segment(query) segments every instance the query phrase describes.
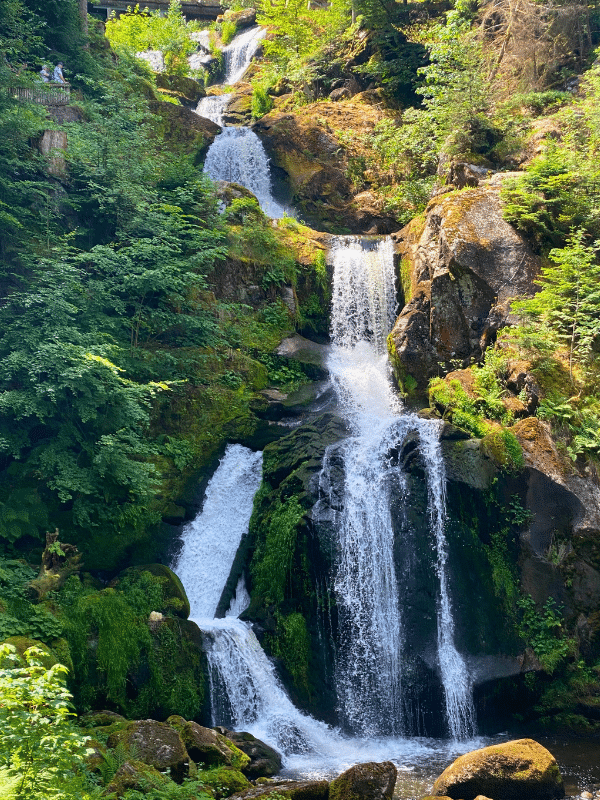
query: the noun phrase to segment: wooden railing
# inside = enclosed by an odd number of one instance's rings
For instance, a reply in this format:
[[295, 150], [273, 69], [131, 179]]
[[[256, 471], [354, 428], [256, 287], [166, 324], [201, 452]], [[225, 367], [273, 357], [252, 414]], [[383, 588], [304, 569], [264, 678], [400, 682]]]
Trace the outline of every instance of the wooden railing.
[[34, 87], [9, 87], [8, 90], [9, 95], [18, 100], [38, 103], [42, 105], [52, 106], [67, 105], [70, 100], [70, 84], [44, 83]]

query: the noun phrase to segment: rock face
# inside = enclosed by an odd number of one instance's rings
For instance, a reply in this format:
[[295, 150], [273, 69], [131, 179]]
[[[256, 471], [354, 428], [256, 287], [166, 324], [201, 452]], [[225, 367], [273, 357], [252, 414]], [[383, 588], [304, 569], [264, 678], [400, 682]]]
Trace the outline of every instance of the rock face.
[[[293, 190], [295, 203], [312, 226], [324, 230], [350, 229], [353, 233], [389, 233], [400, 226], [374, 203], [368, 191], [361, 200], [358, 195], [369, 186], [365, 176], [356, 181], [350, 177], [354, 165], [360, 164], [364, 154], [358, 150], [359, 137], [372, 132], [383, 113], [375, 106], [343, 100], [338, 102], [311, 104], [293, 113], [273, 111], [254, 124], [253, 128], [261, 139], [271, 160], [275, 177], [283, 178]], [[354, 131], [358, 134], [354, 142], [349, 135]]]
[[166, 102], [156, 101], [150, 103], [151, 112], [161, 118], [156, 127], [167, 142], [182, 152], [193, 155], [196, 163], [199, 163], [221, 128], [211, 121], [196, 114], [189, 108]]
[[474, 800], [479, 794], [499, 800], [553, 800], [564, 796], [564, 787], [558, 766], [552, 754], [538, 743], [530, 739], [521, 739], [477, 750], [460, 757], [444, 771], [434, 784], [432, 795], [449, 797], [464, 800]]
[[487, 344], [493, 340], [497, 330], [505, 324], [510, 312], [510, 300], [519, 295], [534, 294], [533, 281], [538, 271], [539, 263], [526, 242], [502, 217], [498, 187], [487, 185], [441, 196], [429, 202], [424, 220], [414, 220], [397, 235], [405, 304], [389, 338], [391, 358], [399, 382], [405, 386], [425, 387], [430, 377], [439, 374], [439, 364], [447, 371], [457, 363], [465, 364], [480, 357]]
[[168, 724], [149, 719], [132, 722], [125, 730], [112, 733], [108, 740], [108, 747], [114, 748], [121, 742], [127, 752], [131, 753], [132, 757], [160, 771], [169, 769], [171, 777], [180, 784], [189, 772], [189, 756], [179, 733]]
[[164, 90], [169, 94], [179, 99], [183, 105], [195, 108], [199, 100], [206, 95], [205, 89], [196, 81], [191, 78], [177, 75], [173, 75], [165, 73], [157, 73], [156, 78], [157, 87]]
[[396, 782], [397, 774], [396, 768], [392, 762], [379, 763], [369, 762], [362, 764], [357, 764], [343, 773], [330, 784], [329, 793], [329, 800], [391, 800]]

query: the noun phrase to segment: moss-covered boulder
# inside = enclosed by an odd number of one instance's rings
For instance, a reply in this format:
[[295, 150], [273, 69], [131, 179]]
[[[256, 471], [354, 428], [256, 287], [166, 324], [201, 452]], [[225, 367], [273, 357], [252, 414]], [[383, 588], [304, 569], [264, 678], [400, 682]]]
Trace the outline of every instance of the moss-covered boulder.
[[58, 663], [58, 659], [49, 647], [40, 641], [27, 636], [11, 636], [2, 642], [14, 646], [18, 656], [23, 657], [25, 651], [31, 647], [39, 648], [43, 653], [39, 658], [43, 666], [48, 669]]
[[187, 721], [179, 716], [172, 716], [166, 721], [178, 731], [192, 760], [198, 764], [202, 764], [210, 767], [215, 766], [228, 766], [243, 770], [250, 762], [250, 757], [239, 748], [229, 739], [222, 734], [212, 729], [204, 727], [192, 721]]
[[329, 791], [329, 800], [391, 800], [397, 777], [397, 770], [392, 762], [376, 763], [372, 762], [355, 765], [343, 773], [330, 784]]
[[548, 750], [532, 739], [520, 739], [488, 747], [465, 754], [454, 761], [435, 782], [432, 793], [435, 797], [446, 796], [459, 800], [474, 800], [479, 794], [499, 800], [553, 800], [564, 796], [564, 786], [556, 760]]
[[206, 95], [205, 89], [196, 81], [188, 77], [177, 75], [163, 73], [156, 73], [156, 81], [157, 87], [180, 99], [183, 104], [195, 107], [199, 100]]
[[145, 791], [149, 785], [157, 787], [168, 783], [169, 778], [153, 767], [138, 760], [132, 760], [127, 761], [119, 767], [114, 776], [106, 788], [105, 794], [119, 798], [123, 797], [128, 790]]
[[202, 772], [201, 777], [202, 782], [217, 800], [245, 791], [251, 786], [250, 781], [237, 769], [227, 766], [218, 766]]
[[231, 731], [221, 728], [223, 735], [232, 742], [249, 757], [248, 763], [242, 768], [242, 772], [248, 777], [252, 779], [263, 777], [272, 777], [278, 774], [282, 768], [282, 762], [281, 755], [275, 750], [249, 733]]
[[195, 163], [200, 163], [210, 145], [221, 130], [219, 126], [207, 119], [196, 114], [189, 108], [162, 101], [150, 102], [150, 111], [158, 117], [155, 128], [156, 132], [171, 147], [183, 153], [193, 156]]
[[161, 607], [153, 610], [168, 614], [172, 614], [185, 619], [189, 618], [190, 606], [188, 598], [182, 583], [178, 576], [168, 567], [162, 564], [147, 564], [127, 568], [123, 571], [109, 584], [113, 588], [118, 588], [123, 579], [133, 579], [145, 572], [159, 579], [162, 585], [163, 593], [163, 602]]
[[160, 771], [168, 770], [172, 779], [180, 784], [189, 773], [189, 766], [190, 758], [180, 735], [171, 725], [150, 719], [131, 722], [125, 729], [113, 733], [109, 736], [107, 744], [112, 750], [121, 744], [131, 758], [135, 759]]
[[506, 324], [512, 297], [534, 294], [534, 280], [539, 269], [539, 261], [524, 238], [503, 219], [498, 185], [486, 185], [437, 197], [429, 203], [424, 216], [418, 217], [396, 235], [401, 265], [405, 304], [388, 339], [392, 363], [399, 382], [424, 389], [429, 379], [438, 374], [441, 363], [448, 372], [458, 360], [466, 363], [479, 357], [498, 329]]

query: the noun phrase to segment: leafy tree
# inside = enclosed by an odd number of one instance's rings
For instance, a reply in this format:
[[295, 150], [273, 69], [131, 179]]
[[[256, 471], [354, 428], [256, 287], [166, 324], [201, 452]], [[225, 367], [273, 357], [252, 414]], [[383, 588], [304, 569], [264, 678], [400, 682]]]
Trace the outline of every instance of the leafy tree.
[[118, 17], [113, 15], [108, 21], [106, 27], [106, 34], [111, 44], [116, 50], [125, 49], [132, 54], [149, 49], [162, 50], [165, 60], [165, 66], [168, 73], [185, 75], [189, 73], [187, 57], [195, 51], [197, 45], [190, 37], [190, 33], [200, 28], [197, 22], [187, 23], [182, 13], [180, 0], [170, 0], [169, 7], [166, 15], [162, 16], [159, 10], [149, 13], [147, 9], [141, 10], [139, 4], [125, 14]]
[[572, 381], [574, 359], [585, 361], [591, 357], [593, 345], [600, 335], [600, 268], [597, 257], [600, 242], [590, 246], [585, 244], [586, 233], [580, 229], [571, 233], [564, 248], [551, 250], [549, 254], [550, 263], [543, 266], [537, 282], [542, 288], [533, 298], [514, 304], [514, 308], [528, 318], [539, 320], [543, 325], [549, 338], [567, 346], [569, 353], [569, 372]]
[[[0, 766], [6, 769], [0, 780], [10, 778], [10, 789], [14, 800], [55, 800], [78, 797], [90, 798], [83, 779], [74, 780], [76, 770], [83, 767], [83, 759], [86, 752], [86, 739], [70, 720], [73, 715], [70, 709], [72, 698], [65, 685], [66, 668], [58, 663], [48, 668], [42, 664], [46, 655], [40, 648], [32, 647], [26, 650], [22, 660], [16, 654], [15, 648], [7, 644], [0, 644]], [[79, 783], [66, 792], [61, 790], [61, 785]]]

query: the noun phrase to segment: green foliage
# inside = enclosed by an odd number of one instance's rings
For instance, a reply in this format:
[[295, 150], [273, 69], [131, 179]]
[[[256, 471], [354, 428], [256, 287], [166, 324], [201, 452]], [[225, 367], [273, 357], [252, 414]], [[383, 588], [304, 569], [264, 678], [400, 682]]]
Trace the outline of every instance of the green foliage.
[[530, 645], [545, 671], [552, 674], [566, 658], [574, 654], [576, 647], [575, 641], [562, 634], [562, 619], [554, 600], [550, 597], [540, 611], [531, 596], [525, 595], [516, 602], [522, 614], [519, 626], [519, 634], [529, 647]]
[[[178, 784], [173, 781], [169, 781], [152, 784], [149, 780], [142, 791], [134, 790], [127, 790], [123, 796], [124, 800], [212, 800], [213, 794], [207, 791], [202, 777], [198, 779], [184, 779], [183, 784]], [[204, 777], [204, 772], [200, 774]]]
[[251, 570], [253, 582], [253, 590], [267, 602], [279, 603], [284, 600], [287, 585], [290, 579], [297, 534], [305, 512], [300, 505], [295, 495], [284, 502], [279, 501], [269, 518], [264, 542], [260, 544], [253, 559]]
[[595, 243], [591, 246], [585, 244], [585, 232], [580, 229], [567, 236], [567, 244], [564, 248], [551, 250], [549, 254], [550, 263], [543, 264], [540, 277], [536, 281], [541, 287], [540, 291], [531, 298], [514, 305], [514, 309], [529, 320], [535, 320], [542, 325], [547, 336], [558, 344], [567, 346], [569, 353], [569, 370], [572, 381], [574, 360], [584, 364], [591, 359], [595, 342], [600, 339], [600, 267], [598, 263], [597, 252], [600, 244]]
[[27, 598], [27, 584], [36, 577], [36, 573], [29, 567], [20, 561], [0, 559], [0, 608], [4, 609], [0, 616], [0, 641], [13, 636], [26, 636], [40, 641], [49, 645], [63, 633], [63, 624], [49, 609], [42, 605], [35, 605]]
[[310, 641], [305, 618], [300, 612], [294, 612], [286, 616], [278, 615], [277, 620], [277, 634], [273, 639], [271, 645], [271, 652], [276, 656], [280, 657], [297, 687], [309, 691], [308, 675], [310, 651]]
[[162, 15], [160, 10], [148, 13], [147, 9], [141, 10], [139, 4], [118, 17], [113, 13], [106, 25], [106, 34], [113, 48], [118, 51], [122, 48], [132, 55], [148, 49], [161, 50], [164, 55], [166, 70], [169, 74], [189, 75], [189, 67], [187, 59], [195, 50], [196, 45], [189, 34], [199, 29], [198, 23], [193, 21], [188, 23], [183, 16], [179, 0], [170, 0], [167, 15]]
[[447, 380], [439, 378], [430, 382], [429, 391], [430, 405], [435, 405], [442, 409], [444, 416], [451, 415], [453, 424], [479, 437], [485, 436], [489, 429], [489, 425], [485, 421], [478, 409], [477, 401], [468, 395], [457, 379]]
[[226, 46], [230, 43], [235, 36], [237, 31], [237, 26], [235, 22], [228, 19], [224, 19], [220, 24], [220, 36], [222, 44]]
[[482, 441], [482, 449], [500, 466], [503, 471], [510, 473], [518, 472], [524, 468], [524, 459], [521, 446], [516, 437], [512, 431], [505, 429], [498, 431], [491, 431], [485, 435]]
[[274, 103], [272, 98], [267, 93], [265, 87], [258, 84], [254, 84], [252, 93], [251, 108], [252, 118], [255, 120], [259, 119], [270, 111], [272, 110]]
[[72, 783], [76, 782], [75, 771], [83, 769], [83, 759], [86, 752], [86, 739], [69, 720], [73, 715], [70, 710], [71, 696], [65, 686], [66, 668], [59, 664], [47, 669], [41, 663], [42, 651], [34, 647], [27, 649], [22, 662], [16, 655], [14, 648], [5, 644], [0, 646], [0, 765], [6, 769], [10, 777], [16, 779], [12, 786], [14, 800], [60, 800], [69, 797], [89, 798], [83, 779], [78, 780], [79, 795], [76, 791], [62, 792], [61, 785], [70, 778]]

